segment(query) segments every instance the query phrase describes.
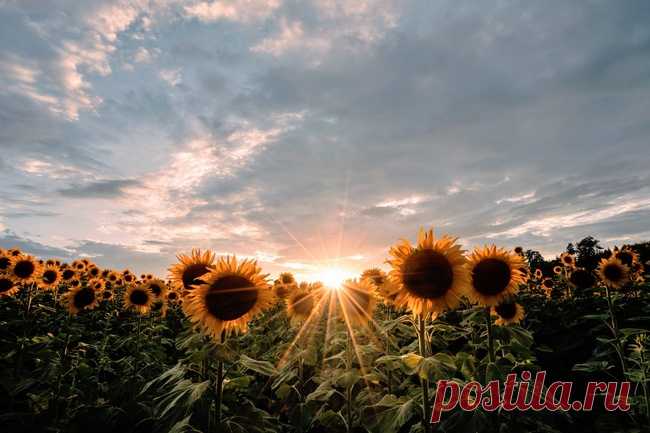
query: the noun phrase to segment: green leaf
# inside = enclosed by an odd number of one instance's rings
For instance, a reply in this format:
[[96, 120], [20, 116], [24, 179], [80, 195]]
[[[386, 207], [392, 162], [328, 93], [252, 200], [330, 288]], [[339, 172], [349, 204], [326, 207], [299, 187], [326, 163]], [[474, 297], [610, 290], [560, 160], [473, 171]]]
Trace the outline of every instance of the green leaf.
[[245, 355], [241, 355], [239, 362], [244, 368], [249, 369], [265, 376], [274, 376], [278, 374], [278, 370], [276, 369], [274, 365], [267, 361], [261, 361], [253, 359]]

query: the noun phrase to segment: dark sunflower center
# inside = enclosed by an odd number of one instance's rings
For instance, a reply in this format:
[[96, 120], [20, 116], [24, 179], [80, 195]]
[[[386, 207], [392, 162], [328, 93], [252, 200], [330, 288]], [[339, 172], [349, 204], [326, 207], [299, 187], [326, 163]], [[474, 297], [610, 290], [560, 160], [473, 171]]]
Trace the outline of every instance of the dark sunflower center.
[[572, 258], [569, 256], [565, 256], [564, 259], [563, 259], [566, 264], [571, 264], [572, 262]]
[[76, 293], [75, 293], [73, 301], [74, 305], [77, 309], [81, 309], [86, 307], [90, 305], [94, 302], [95, 298], [95, 293], [92, 289], [88, 288], [83, 288], [85, 289], [80, 290]]
[[0, 257], [0, 270], [6, 270], [9, 266], [11, 261], [9, 257]]
[[493, 296], [502, 292], [507, 288], [511, 281], [511, 274], [510, 267], [502, 260], [494, 258], [488, 258], [480, 261], [473, 269], [472, 274], [473, 285], [476, 291], [484, 295]]
[[232, 275], [220, 278], [212, 283], [205, 297], [206, 308], [210, 314], [219, 319], [225, 321], [235, 320], [241, 317], [250, 311], [257, 301], [258, 297], [258, 291], [248, 279], [237, 275]]
[[0, 293], [3, 293], [8, 291], [13, 288], [14, 284], [12, 280], [8, 278], [1, 278], [0, 281]]
[[158, 297], [159, 297], [162, 292], [162, 287], [156, 284], [152, 284], [151, 283], [150, 288], [155, 296]]
[[616, 256], [624, 265], [631, 266], [633, 261], [633, 255], [630, 253], [626, 251], [620, 251]]
[[148, 295], [142, 290], [133, 290], [129, 298], [131, 303], [135, 305], [142, 306], [146, 305], [148, 302]]
[[584, 289], [591, 287], [595, 284], [595, 279], [591, 273], [585, 270], [581, 269], [573, 272], [570, 277], [570, 282], [576, 286], [577, 288]]
[[75, 274], [75, 272], [71, 269], [65, 269], [62, 273], [62, 275], [63, 279], [68, 280], [72, 278]]
[[382, 286], [383, 285], [385, 281], [383, 276], [379, 275], [375, 275], [377, 276], [372, 276], [371, 278], [374, 284], [378, 287]]
[[43, 281], [46, 283], [50, 284], [56, 282], [58, 275], [56, 271], [52, 270], [46, 270], [43, 274]]
[[177, 298], [177, 294], [174, 292], [170, 292], [168, 295], [168, 299], [173, 300], [175, 300]]
[[183, 284], [186, 289], [191, 289], [190, 285], [196, 284], [195, 279], [209, 272], [209, 268], [203, 264], [192, 264], [187, 267], [183, 273], [182, 278]]
[[108, 290], [105, 290], [103, 293], [103, 297], [104, 299], [108, 299], [111, 298], [112, 294], [113, 293]]
[[444, 296], [451, 287], [453, 283], [453, 270], [450, 262], [443, 254], [429, 249], [416, 250], [411, 256], [406, 259], [403, 269], [403, 283], [406, 289], [413, 295], [420, 298], [431, 299], [438, 298]]
[[508, 302], [497, 305], [495, 308], [495, 310], [499, 316], [505, 319], [511, 319], [515, 317], [517, 310], [516, 304], [511, 302]]
[[293, 278], [290, 276], [283, 276], [282, 279], [282, 283], [285, 284], [291, 284], [293, 282]]
[[616, 282], [622, 280], [624, 275], [623, 269], [619, 266], [615, 264], [610, 264], [604, 267], [603, 273], [606, 279], [610, 281]]
[[14, 268], [14, 273], [17, 277], [22, 278], [27, 278], [31, 277], [35, 270], [35, 264], [28, 260], [22, 260], [17, 262]]
[[90, 275], [94, 277], [98, 276], [99, 274], [99, 269], [97, 268], [91, 268], [89, 272]]

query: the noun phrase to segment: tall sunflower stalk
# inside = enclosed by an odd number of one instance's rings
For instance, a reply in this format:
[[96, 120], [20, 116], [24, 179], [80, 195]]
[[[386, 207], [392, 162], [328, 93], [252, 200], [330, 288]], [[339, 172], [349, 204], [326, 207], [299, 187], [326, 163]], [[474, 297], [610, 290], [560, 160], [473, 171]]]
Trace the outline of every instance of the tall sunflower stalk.
[[[422, 425], [425, 433], [429, 433], [432, 430], [428, 418], [430, 413], [429, 400], [429, 384], [427, 379], [422, 378], [420, 379], [422, 394], [422, 410], [423, 414], [422, 419]], [[426, 319], [422, 313], [417, 316], [417, 324], [416, 331], [418, 338], [419, 355], [424, 358], [428, 357], [426, 327]]]

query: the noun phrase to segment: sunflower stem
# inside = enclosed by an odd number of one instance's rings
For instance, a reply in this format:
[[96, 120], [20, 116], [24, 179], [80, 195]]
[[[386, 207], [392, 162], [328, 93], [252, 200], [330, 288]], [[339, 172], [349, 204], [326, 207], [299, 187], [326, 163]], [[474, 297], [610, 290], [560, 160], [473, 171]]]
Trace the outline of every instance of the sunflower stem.
[[[223, 386], [224, 376], [224, 363], [221, 359], [218, 361], [217, 368], [216, 395], [216, 400], [215, 404], [216, 408], [216, 414], [217, 420], [216, 425], [218, 428], [221, 424], [222, 414]], [[222, 345], [225, 340], [225, 331], [222, 331], [219, 341]]]
[[619, 357], [623, 374], [625, 377], [626, 371], [626, 365], [625, 360], [623, 354], [623, 346], [621, 345], [619, 329], [614, 310], [614, 307], [609, 288], [605, 286], [611, 323], [613, 333], [615, 340], [615, 348]]
[[[346, 388], [346, 416], [347, 432], [350, 433], [352, 426], [352, 387], [349, 383]], [[349, 328], [347, 328], [347, 339], [346, 352], [347, 368], [350, 373], [352, 369], [352, 338], [351, 333]]]
[[[425, 433], [430, 433], [431, 429], [430, 423], [428, 421], [428, 417], [430, 413], [428, 389], [428, 380], [421, 378], [422, 397], [423, 401], [422, 406], [422, 425]], [[418, 340], [420, 356], [427, 357], [426, 342], [426, 321], [421, 313], [418, 317]]]
[[488, 337], [488, 347], [489, 359], [490, 363], [495, 363], [496, 361], [495, 353], [494, 348], [494, 343], [492, 325], [492, 321], [490, 311], [490, 307], [486, 307], [485, 311], [486, 315], [486, 321]]

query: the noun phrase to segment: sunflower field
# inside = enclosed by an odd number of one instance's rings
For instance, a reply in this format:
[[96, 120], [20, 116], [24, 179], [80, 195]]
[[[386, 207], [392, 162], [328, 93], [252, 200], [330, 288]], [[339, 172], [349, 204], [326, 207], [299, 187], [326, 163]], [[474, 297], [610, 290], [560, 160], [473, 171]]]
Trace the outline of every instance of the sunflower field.
[[[299, 282], [288, 272], [272, 278], [254, 261], [197, 250], [180, 254], [167, 275], [159, 277], [126, 270], [103, 269], [84, 257], [67, 264], [53, 258], [37, 258], [17, 249], [0, 249], [0, 403], [0, 431], [5, 432], [401, 432], [648, 432], [650, 413], [648, 394], [650, 367], [650, 287], [645, 281], [645, 269], [650, 259], [650, 244], [627, 245], [607, 251], [587, 237], [550, 262], [536, 252], [519, 247], [511, 251], [493, 244], [466, 252], [456, 238], [421, 230], [415, 243], [401, 241], [386, 251], [386, 261], [335, 288], [316, 282]], [[576, 399], [584, 395], [588, 382], [630, 382], [629, 411], [609, 411], [597, 402], [592, 411], [497, 411], [452, 409], [443, 413], [439, 423], [429, 423], [439, 380], [483, 384], [525, 371], [546, 373], [547, 381], [571, 381]]]

